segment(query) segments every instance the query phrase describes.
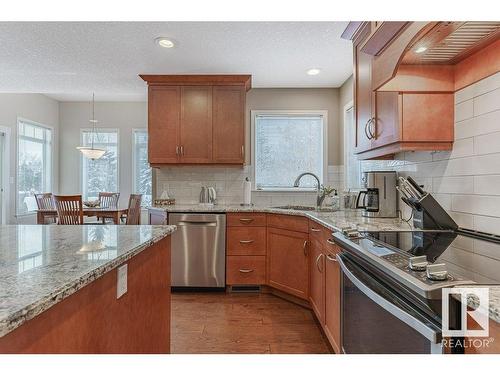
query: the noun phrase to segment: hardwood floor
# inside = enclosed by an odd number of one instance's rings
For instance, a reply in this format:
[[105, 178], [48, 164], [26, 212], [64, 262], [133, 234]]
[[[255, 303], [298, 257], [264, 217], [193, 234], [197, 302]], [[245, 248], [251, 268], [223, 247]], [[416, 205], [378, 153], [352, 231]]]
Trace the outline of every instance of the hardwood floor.
[[297, 353], [311, 354], [330, 353], [329, 349], [315, 321], [311, 311], [302, 307], [270, 294], [228, 293], [172, 293], [171, 353], [175, 354], [188, 353], [270, 353], [274, 354]]

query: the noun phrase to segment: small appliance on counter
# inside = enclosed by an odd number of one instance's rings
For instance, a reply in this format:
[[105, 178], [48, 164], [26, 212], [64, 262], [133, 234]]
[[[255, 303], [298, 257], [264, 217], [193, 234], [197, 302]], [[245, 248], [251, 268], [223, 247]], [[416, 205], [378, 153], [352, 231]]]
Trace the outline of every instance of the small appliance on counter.
[[363, 173], [362, 181], [365, 189], [358, 193], [356, 204], [356, 208], [360, 208], [363, 209], [362, 216], [374, 218], [395, 218], [398, 216], [397, 211], [397, 192], [396, 188], [397, 182], [397, 175], [395, 171], [368, 171]]
[[199, 202], [201, 204], [212, 205], [216, 204], [217, 195], [214, 187], [204, 186], [201, 187]]

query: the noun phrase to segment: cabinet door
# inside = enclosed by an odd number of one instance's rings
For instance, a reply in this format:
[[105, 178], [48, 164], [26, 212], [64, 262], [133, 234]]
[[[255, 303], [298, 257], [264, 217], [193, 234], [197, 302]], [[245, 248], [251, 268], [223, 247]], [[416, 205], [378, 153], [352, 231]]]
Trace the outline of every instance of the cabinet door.
[[373, 112], [372, 107], [374, 98], [371, 86], [371, 80], [372, 56], [360, 50], [360, 44], [355, 49], [355, 75], [356, 79], [355, 96], [356, 122], [356, 152], [360, 152], [368, 150], [371, 148], [371, 137], [368, 133], [367, 124], [373, 116]]
[[341, 274], [339, 265], [335, 258], [335, 252], [327, 252], [325, 258], [325, 316], [324, 331], [329, 341], [336, 353], [340, 353], [341, 344], [340, 339], [341, 325], [340, 327], [341, 309]]
[[244, 164], [244, 125], [245, 103], [245, 88], [237, 86], [217, 86], [213, 88], [213, 161], [216, 163], [227, 163]]
[[407, 142], [453, 142], [454, 138], [454, 94], [450, 93], [404, 93], [402, 96], [402, 103], [403, 113], [402, 117], [403, 125], [403, 140]]
[[310, 250], [310, 303], [317, 318], [322, 325], [324, 325], [325, 319], [325, 256], [321, 245], [317, 240], [312, 240]]
[[181, 156], [180, 158], [182, 163], [209, 163], [212, 159], [212, 86], [181, 86], [181, 117], [180, 136]]
[[309, 279], [308, 272], [308, 254], [309, 250], [308, 241], [308, 234], [304, 233], [272, 228], [267, 228], [267, 248], [268, 254], [267, 258], [268, 274], [268, 285], [275, 288], [304, 299], [308, 299], [308, 284]]
[[148, 113], [148, 159], [149, 163], [178, 163], [178, 148], [180, 140], [179, 136], [180, 114], [180, 87], [172, 86], [149, 86]]
[[400, 141], [401, 127], [401, 119], [402, 115], [401, 108], [401, 95], [397, 92], [376, 92], [376, 111], [375, 122], [373, 123], [372, 130], [375, 136], [371, 143], [372, 148], [380, 147]]

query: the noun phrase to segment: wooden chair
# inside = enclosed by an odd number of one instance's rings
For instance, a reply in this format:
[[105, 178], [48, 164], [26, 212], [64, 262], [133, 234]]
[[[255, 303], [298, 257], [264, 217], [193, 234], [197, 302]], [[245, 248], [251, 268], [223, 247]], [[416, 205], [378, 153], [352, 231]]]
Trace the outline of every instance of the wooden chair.
[[[104, 208], [118, 208], [118, 204], [120, 193], [104, 192], [99, 192], [99, 207]], [[102, 220], [102, 224], [106, 222], [106, 218], [104, 217], [99, 217], [98, 215], [97, 219]]]
[[128, 210], [126, 218], [126, 225], [139, 225], [140, 223], [141, 205], [142, 198], [142, 194], [131, 194], [129, 199], [129, 203]]
[[[36, 200], [37, 206], [39, 210], [52, 210], [56, 209], [54, 202], [52, 193], [40, 193], [38, 194], [34, 194]], [[56, 217], [46, 217], [44, 223], [45, 224], [51, 224], [56, 223], [57, 219]]]
[[55, 195], [53, 197], [58, 215], [58, 224], [63, 225], [83, 225], [83, 214], [82, 195], [65, 196], [61, 196]]

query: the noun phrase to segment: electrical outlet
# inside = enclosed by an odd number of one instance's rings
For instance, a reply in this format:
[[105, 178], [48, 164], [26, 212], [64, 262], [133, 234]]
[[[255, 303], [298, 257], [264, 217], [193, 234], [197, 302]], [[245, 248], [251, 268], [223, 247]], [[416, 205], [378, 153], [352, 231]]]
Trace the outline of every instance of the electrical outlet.
[[117, 275], [117, 300], [127, 292], [127, 275], [128, 267], [126, 263], [118, 268]]

